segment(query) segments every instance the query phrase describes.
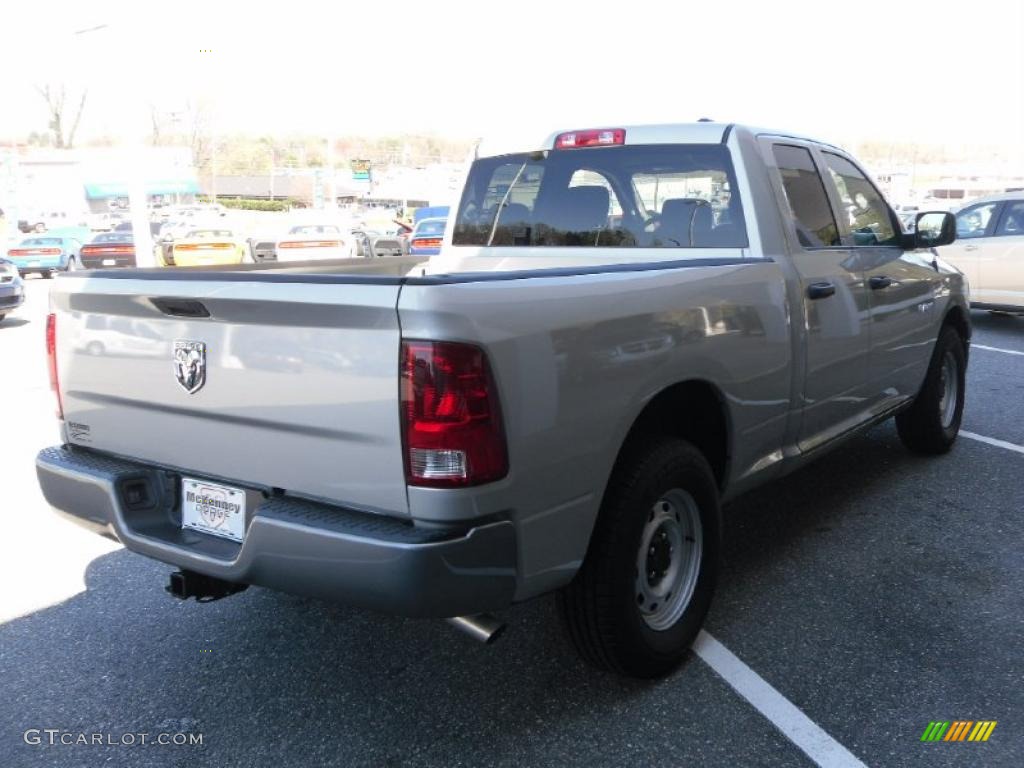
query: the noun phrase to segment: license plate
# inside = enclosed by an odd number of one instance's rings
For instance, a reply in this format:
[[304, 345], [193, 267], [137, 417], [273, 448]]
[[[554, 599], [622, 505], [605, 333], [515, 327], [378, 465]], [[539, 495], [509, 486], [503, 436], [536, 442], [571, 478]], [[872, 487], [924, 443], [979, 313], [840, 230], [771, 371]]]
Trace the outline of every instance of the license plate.
[[225, 538], [239, 542], [243, 541], [245, 534], [245, 494], [243, 490], [191, 478], [182, 478], [182, 527]]
[[103, 266], [113, 266], [117, 263], [115, 259], [105, 259], [101, 262]]

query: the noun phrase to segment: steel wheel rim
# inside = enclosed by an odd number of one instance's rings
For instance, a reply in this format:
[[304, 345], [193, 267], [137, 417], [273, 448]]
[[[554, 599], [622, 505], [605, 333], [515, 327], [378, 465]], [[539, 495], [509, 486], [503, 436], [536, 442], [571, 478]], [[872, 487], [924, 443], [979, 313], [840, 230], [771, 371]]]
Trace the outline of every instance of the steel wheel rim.
[[940, 383], [942, 394], [939, 401], [939, 407], [942, 429], [948, 429], [953, 422], [956, 410], [959, 386], [958, 369], [957, 361], [951, 351], [947, 351], [944, 356], [943, 363], [940, 374]]
[[646, 625], [656, 631], [664, 631], [671, 628], [680, 618], [691, 601], [698, 580], [703, 551], [703, 538], [698, 504], [689, 493], [680, 489], [672, 489], [661, 496], [649, 511], [642, 532], [636, 560], [635, 581], [635, 598], [638, 609]]

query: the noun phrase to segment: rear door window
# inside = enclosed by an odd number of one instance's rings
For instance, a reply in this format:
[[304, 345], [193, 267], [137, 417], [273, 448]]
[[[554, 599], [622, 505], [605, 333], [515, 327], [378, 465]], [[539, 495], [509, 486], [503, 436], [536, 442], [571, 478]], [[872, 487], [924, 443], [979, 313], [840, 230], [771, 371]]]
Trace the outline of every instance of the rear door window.
[[996, 236], [1020, 236], [1024, 235], [1024, 201], [1013, 201], [1005, 203], [1002, 215], [995, 233]]
[[842, 244], [839, 232], [824, 185], [808, 148], [789, 145], [773, 145], [773, 152], [789, 207], [790, 216], [800, 244], [806, 248], [834, 247]]
[[722, 145], [629, 145], [616, 147], [556, 150], [481, 159], [473, 163], [453, 228], [453, 246], [515, 246], [655, 248], [746, 248], [747, 234], [729, 150]]

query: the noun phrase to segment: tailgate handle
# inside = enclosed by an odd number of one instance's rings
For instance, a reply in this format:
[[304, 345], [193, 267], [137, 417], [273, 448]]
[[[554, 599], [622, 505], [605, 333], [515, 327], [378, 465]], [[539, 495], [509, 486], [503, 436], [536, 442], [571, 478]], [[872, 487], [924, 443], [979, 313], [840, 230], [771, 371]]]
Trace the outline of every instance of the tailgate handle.
[[192, 299], [165, 297], [154, 297], [149, 300], [156, 308], [165, 314], [176, 317], [197, 318], [210, 318], [210, 311], [200, 302]]

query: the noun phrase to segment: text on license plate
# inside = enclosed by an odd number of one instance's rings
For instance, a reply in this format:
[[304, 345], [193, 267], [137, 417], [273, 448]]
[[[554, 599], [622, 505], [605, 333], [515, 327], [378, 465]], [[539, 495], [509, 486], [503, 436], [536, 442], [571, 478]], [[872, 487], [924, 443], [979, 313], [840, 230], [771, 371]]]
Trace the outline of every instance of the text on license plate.
[[246, 496], [243, 490], [191, 478], [182, 478], [182, 527], [199, 531], [239, 542], [243, 541], [245, 534], [245, 506]]
[[102, 264], [104, 266], [113, 266], [117, 263], [115, 259], [103, 259]]

